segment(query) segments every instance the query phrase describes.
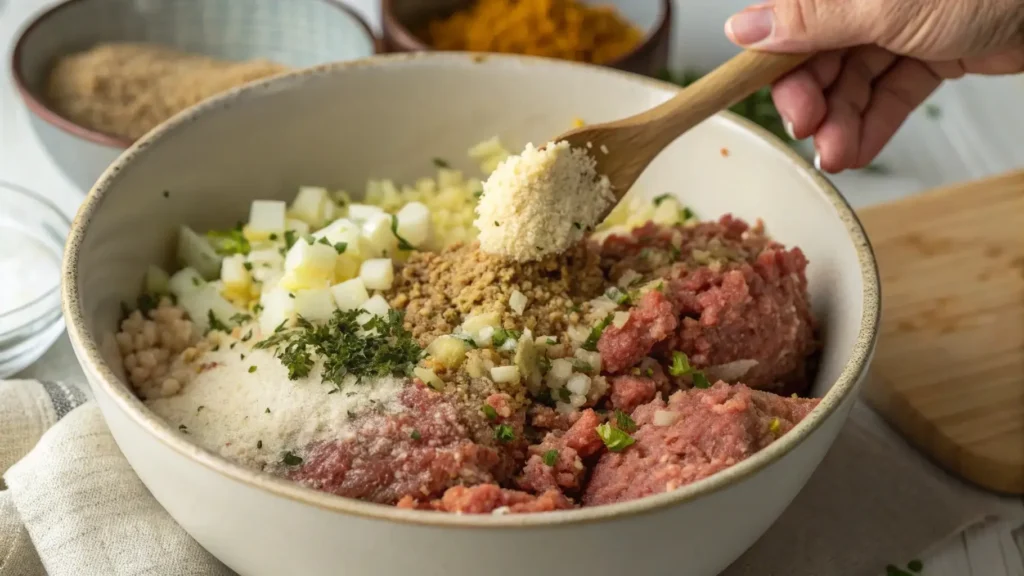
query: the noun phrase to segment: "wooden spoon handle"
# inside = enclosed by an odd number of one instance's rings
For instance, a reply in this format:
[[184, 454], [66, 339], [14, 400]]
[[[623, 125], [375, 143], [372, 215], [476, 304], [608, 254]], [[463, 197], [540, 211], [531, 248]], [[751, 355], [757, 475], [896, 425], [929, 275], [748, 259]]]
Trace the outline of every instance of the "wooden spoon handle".
[[699, 79], [668, 101], [633, 118], [642, 122], [657, 122], [661, 124], [658, 135], [666, 140], [661, 144], [666, 145], [691, 128], [720, 111], [729, 107], [749, 96], [764, 86], [770, 84], [807, 61], [814, 54], [780, 54], [746, 50]]

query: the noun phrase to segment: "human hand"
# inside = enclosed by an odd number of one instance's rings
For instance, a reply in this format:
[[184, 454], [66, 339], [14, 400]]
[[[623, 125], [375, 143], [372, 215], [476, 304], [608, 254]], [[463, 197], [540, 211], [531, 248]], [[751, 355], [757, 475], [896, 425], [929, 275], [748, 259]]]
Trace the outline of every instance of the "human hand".
[[771, 89], [774, 101], [793, 138], [814, 137], [816, 167], [832, 173], [868, 165], [906, 119], [944, 80], [960, 78], [966, 74], [1010, 74], [1024, 72], [1024, 0], [775, 0], [747, 8], [726, 22], [726, 34], [734, 43], [754, 49], [778, 52], [814, 52], [819, 54], [777, 82]]

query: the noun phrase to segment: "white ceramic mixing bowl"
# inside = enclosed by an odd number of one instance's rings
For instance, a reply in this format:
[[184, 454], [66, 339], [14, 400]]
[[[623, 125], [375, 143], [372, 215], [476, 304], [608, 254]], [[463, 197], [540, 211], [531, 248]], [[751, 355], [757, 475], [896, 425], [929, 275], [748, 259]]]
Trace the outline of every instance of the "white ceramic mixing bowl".
[[715, 116], [674, 143], [647, 171], [638, 185], [652, 196], [672, 191], [704, 219], [730, 212], [747, 219], [761, 218], [780, 242], [802, 247], [809, 259], [808, 280], [825, 347], [812, 393], [822, 398], [820, 406], [790, 432], [754, 456], [718, 474], [671, 492], [620, 504], [536, 515], [462, 516], [404, 510], [337, 497], [241, 467], [195, 445], [148, 410], [119, 376], [116, 346], [112, 346], [122, 300], [132, 300], [148, 263], [165, 263], [180, 223], [200, 229], [234, 224], [255, 198], [290, 198], [300, 184], [359, 191], [369, 176], [408, 181], [431, 171], [431, 158], [460, 159], [470, 145], [498, 133], [511, 148], [546, 140], [570, 126], [575, 116], [594, 123], [641, 111], [672, 96], [673, 86], [608, 69], [531, 58], [432, 53], [381, 57], [304, 71], [231, 92], [179, 115], [136, 143], [102, 175], [74, 222], [64, 261], [64, 305], [70, 336], [112, 432], [128, 460], [157, 499], [196, 540], [240, 574], [254, 575], [469, 576], [666, 574], [711, 576], [723, 569], [764, 533], [800, 490], [836, 437], [853, 403], [873, 350], [879, 319], [879, 282], [871, 249], [852, 210], [830, 184], [790, 150], [753, 124], [729, 114]]

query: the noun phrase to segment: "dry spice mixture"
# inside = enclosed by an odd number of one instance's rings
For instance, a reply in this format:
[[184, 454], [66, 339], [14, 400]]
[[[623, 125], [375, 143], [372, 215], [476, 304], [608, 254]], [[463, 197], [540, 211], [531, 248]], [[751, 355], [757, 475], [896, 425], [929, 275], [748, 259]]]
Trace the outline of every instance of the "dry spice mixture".
[[136, 43], [104, 43], [87, 50], [60, 58], [53, 67], [48, 78], [45, 93], [48, 102], [58, 114], [84, 127], [124, 139], [135, 140], [175, 114], [216, 94], [241, 85], [286, 71], [287, 67], [265, 60], [235, 62], [216, 59], [201, 55], [185, 53], [155, 45]]
[[575, 0], [478, 0], [471, 7], [429, 24], [425, 36], [434, 49], [526, 54], [599, 64], [615, 61], [634, 49], [641, 39], [641, 32], [621, 17], [613, 7], [587, 6]]
[[[579, 324], [582, 317], [578, 304], [602, 294], [606, 282], [599, 266], [600, 258], [594, 247], [582, 243], [560, 255], [533, 262], [517, 263], [484, 252], [474, 243], [470, 245], [457, 245], [440, 253], [414, 253], [397, 276], [388, 298], [393, 308], [404, 309], [406, 326], [424, 346], [439, 336], [452, 333], [469, 314], [485, 312], [500, 312], [503, 326], [507, 329], [529, 328], [536, 336], [562, 334], [570, 324]], [[530, 301], [521, 316], [510, 309], [509, 300], [514, 290], [519, 290]]]

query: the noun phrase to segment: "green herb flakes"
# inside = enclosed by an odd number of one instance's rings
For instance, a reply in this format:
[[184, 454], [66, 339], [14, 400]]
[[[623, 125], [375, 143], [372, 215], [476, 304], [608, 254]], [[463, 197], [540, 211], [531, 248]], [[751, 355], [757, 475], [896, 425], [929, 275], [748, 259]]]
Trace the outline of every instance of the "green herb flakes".
[[942, 109], [937, 105], [929, 103], [925, 105], [925, 112], [928, 118], [933, 119], [939, 119], [942, 115]]
[[916, 573], [920, 573], [923, 569], [923, 565], [922, 561], [918, 560], [913, 560], [908, 563], [907, 567], [911, 572]]
[[205, 410], [205, 405], [201, 405], [197, 407], [197, 414], [201, 412], [204, 408]]
[[243, 234], [243, 225], [239, 222], [234, 228], [222, 231], [209, 231], [206, 235], [207, 239], [218, 254], [225, 255], [241, 254], [245, 255], [249, 253], [251, 249], [250, 244]]
[[251, 365], [248, 369], [248, 373], [255, 373], [257, 370], [257, 366], [253, 365]]
[[657, 196], [653, 200], [654, 206], [660, 206], [661, 203], [668, 199], [672, 198], [674, 195], [668, 193]]
[[285, 249], [290, 250], [296, 242], [298, 238], [298, 234], [293, 230], [286, 230], [284, 234], [285, 244]]
[[282, 463], [286, 466], [297, 466], [303, 464], [303, 459], [289, 451], [285, 451], [282, 457]]
[[545, 465], [549, 466], [553, 466], [557, 463], [559, 455], [558, 450], [553, 449], [546, 451], [543, 455], [543, 461]]
[[628, 433], [634, 432], [637, 428], [635, 421], [631, 417], [630, 415], [620, 410], [615, 410], [615, 416], [616, 426], [621, 430]]
[[501, 424], [494, 428], [494, 435], [495, 439], [502, 443], [507, 443], [513, 441], [515, 438], [515, 431], [509, 424]]
[[609, 314], [601, 321], [597, 325], [593, 327], [590, 334], [581, 347], [588, 351], [597, 351], [597, 344], [606, 328], [610, 325], [613, 319], [613, 315]]
[[243, 263], [243, 267], [249, 272], [253, 271], [253, 266], [251, 262], [247, 261]]
[[636, 442], [626, 431], [613, 427], [607, 422], [596, 427], [596, 432], [610, 452], [620, 452]]
[[271, 412], [270, 408], [268, 406], [265, 410], [266, 415], [267, 414], [270, 414]]
[[257, 445], [257, 449], [262, 449], [263, 445], [263, 444], [262, 440], [258, 440]]
[[693, 373], [692, 377], [694, 388], [705, 389], [709, 388], [711, 384], [703, 372], [698, 371]]
[[413, 429], [410, 434], [410, 438], [414, 440], [420, 440], [422, 437], [420, 433], [417, 429]]
[[432, 162], [434, 166], [440, 169], [450, 169], [450, 164], [443, 159], [439, 158], [433, 158]]
[[345, 242], [339, 242], [334, 244], [334, 248], [339, 255], [343, 254], [346, 252], [348, 244]]
[[497, 410], [489, 404], [484, 404], [482, 407], [482, 411], [484, 415], [487, 419], [492, 421], [498, 418]]
[[397, 216], [393, 215], [391, 217], [391, 230], [398, 242], [398, 249], [408, 251], [415, 250], [415, 247], [401, 236], [398, 234], [398, 220]]
[[510, 340], [513, 341], [518, 341], [522, 334], [521, 331], [513, 330], [508, 330], [501, 328], [495, 330], [492, 339], [492, 345], [496, 348], [500, 347]]
[[178, 425], [178, 430], [184, 434], [188, 434], [189, 432], [187, 426], [183, 424]]
[[619, 305], [628, 305], [631, 301], [629, 294], [612, 285], [605, 293], [605, 296], [614, 302]]
[[673, 351], [672, 358], [673, 362], [669, 369], [669, 373], [673, 376], [682, 376], [692, 372], [692, 368], [689, 363], [687, 355], [685, 353], [678, 351]]
[[245, 313], [237, 313], [233, 315], [228, 321], [237, 325], [243, 324], [252, 320], [253, 319], [252, 315]]
[[216, 317], [212, 310], [208, 310], [207, 314], [207, 318], [209, 326], [209, 331], [221, 331], [226, 333], [230, 332], [230, 330], [227, 325], [226, 325]]
[[422, 349], [403, 325], [403, 313], [393, 309], [385, 316], [375, 316], [361, 326], [357, 320], [361, 310], [335, 311], [331, 319], [323, 325], [315, 325], [300, 316], [294, 328], [282, 328], [266, 339], [256, 344], [255, 348], [276, 349], [276, 356], [288, 370], [288, 378], [294, 380], [308, 376], [314, 364], [314, 358], [318, 356], [324, 359], [322, 380], [340, 386], [346, 376], [352, 375], [359, 379], [366, 377], [409, 376], [422, 355]]

